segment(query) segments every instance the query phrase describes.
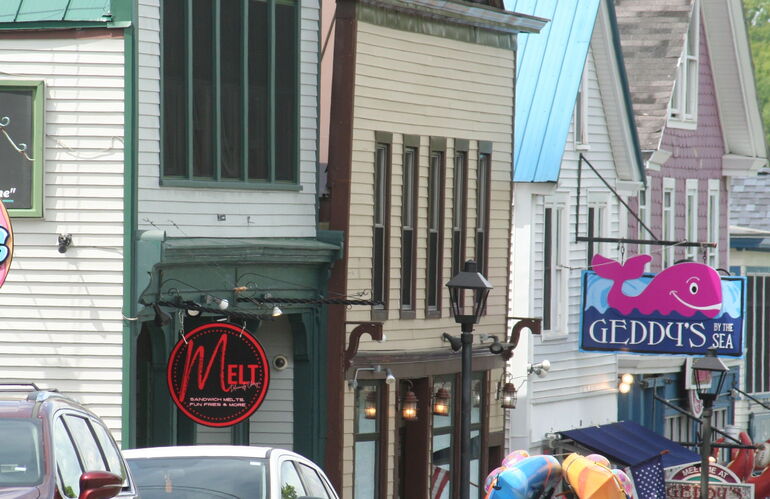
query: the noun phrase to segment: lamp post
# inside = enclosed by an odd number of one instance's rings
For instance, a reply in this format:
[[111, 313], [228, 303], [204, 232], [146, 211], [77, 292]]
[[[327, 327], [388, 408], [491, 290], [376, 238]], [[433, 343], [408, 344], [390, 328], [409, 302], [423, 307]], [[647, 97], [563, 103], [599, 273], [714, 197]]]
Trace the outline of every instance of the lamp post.
[[[461, 391], [461, 411], [460, 432], [461, 438], [460, 467], [460, 499], [469, 499], [471, 449], [470, 448], [471, 392], [473, 326], [478, 323], [483, 312], [487, 297], [492, 288], [488, 280], [478, 271], [476, 262], [470, 260], [465, 262], [463, 270], [453, 277], [446, 285], [449, 290], [452, 313], [456, 322], [461, 325], [461, 333], [460, 340], [462, 352]], [[467, 307], [471, 307], [470, 313], [466, 313]]]
[[725, 374], [728, 370], [727, 366], [716, 356], [715, 348], [710, 348], [704, 356], [693, 361], [692, 367], [697, 389], [698, 396], [703, 402], [702, 425], [700, 495], [701, 499], [708, 499], [709, 463], [709, 457], [711, 453], [711, 444], [712, 428], [711, 421], [713, 404], [721, 392], [724, 381]]

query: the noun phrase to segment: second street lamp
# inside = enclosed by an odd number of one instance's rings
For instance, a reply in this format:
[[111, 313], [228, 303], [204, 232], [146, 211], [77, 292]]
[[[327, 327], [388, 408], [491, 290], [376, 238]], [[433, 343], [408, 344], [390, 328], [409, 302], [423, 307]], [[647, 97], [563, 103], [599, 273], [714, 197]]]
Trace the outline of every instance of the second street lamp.
[[470, 469], [471, 453], [470, 446], [471, 393], [473, 326], [479, 322], [483, 313], [488, 295], [493, 287], [485, 277], [478, 272], [476, 262], [470, 260], [465, 262], [464, 269], [452, 278], [446, 285], [449, 290], [451, 309], [456, 322], [461, 325], [460, 345], [462, 350], [461, 395], [461, 411], [460, 432], [461, 436], [459, 498], [468, 499], [470, 490]]

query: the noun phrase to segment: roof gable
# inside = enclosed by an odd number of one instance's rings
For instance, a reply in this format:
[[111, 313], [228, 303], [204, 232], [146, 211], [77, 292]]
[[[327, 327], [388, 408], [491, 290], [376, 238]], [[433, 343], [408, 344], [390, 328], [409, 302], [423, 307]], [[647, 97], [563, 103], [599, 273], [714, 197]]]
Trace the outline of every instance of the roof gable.
[[513, 11], [545, 18], [552, 19], [540, 33], [535, 35], [519, 34], [518, 43], [514, 146], [514, 167], [513, 180], [521, 182], [554, 182], [558, 179], [561, 160], [579, 86], [598, 10], [599, 0], [513, 0], [507, 5]]
[[677, 73], [677, 65], [683, 49], [684, 38], [689, 26], [693, 0], [615, 0], [615, 6], [623, 54], [626, 65], [640, 143], [643, 151], [657, 150], [668, 118], [668, 108]]

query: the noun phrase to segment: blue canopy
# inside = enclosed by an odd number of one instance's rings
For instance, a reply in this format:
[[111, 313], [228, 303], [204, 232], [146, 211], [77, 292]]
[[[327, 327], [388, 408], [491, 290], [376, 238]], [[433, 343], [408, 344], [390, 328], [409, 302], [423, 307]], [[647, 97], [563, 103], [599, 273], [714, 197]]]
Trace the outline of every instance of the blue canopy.
[[652, 458], [662, 453], [662, 463], [663, 467], [675, 466], [695, 462], [700, 462], [700, 455], [632, 421], [623, 421], [604, 425], [559, 432], [563, 437], [571, 439], [583, 446], [617, 463], [627, 466], [633, 466]]

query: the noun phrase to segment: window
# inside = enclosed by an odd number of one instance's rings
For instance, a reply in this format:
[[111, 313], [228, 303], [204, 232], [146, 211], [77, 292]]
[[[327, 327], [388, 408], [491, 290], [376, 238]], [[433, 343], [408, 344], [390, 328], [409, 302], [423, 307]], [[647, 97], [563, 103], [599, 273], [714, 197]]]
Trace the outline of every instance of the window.
[[[665, 241], [675, 241], [675, 213], [674, 209], [675, 195], [675, 180], [671, 178], [663, 178], [663, 195], [662, 218], [662, 236]], [[662, 267], [666, 268], [672, 265], [674, 261], [674, 246], [668, 246], [663, 248], [663, 254]]]
[[432, 453], [430, 485], [430, 497], [440, 499], [447, 499], [452, 497], [452, 475], [455, 471], [453, 450], [458, 444], [453, 444], [455, 428], [460, 426], [454, 422], [455, 405], [454, 386], [454, 377], [450, 376], [434, 377], [433, 394], [443, 387], [449, 393], [449, 411], [447, 415], [432, 415]]
[[428, 250], [426, 304], [428, 317], [440, 317], [441, 313], [440, 305], [441, 301], [442, 279], [443, 214], [444, 204], [443, 194], [445, 169], [445, 142], [441, 139], [431, 138], [431, 146], [428, 183], [428, 209], [427, 246]]
[[384, 143], [377, 143], [375, 152], [374, 165], [373, 204], [374, 202], [373, 239], [372, 292], [372, 300], [383, 304], [374, 306], [375, 309], [387, 309], [388, 287], [388, 226], [390, 191], [389, 187], [390, 181], [390, 144]]
[[490, 207], [491, 157], [492, 149], [491, 142], [479, 142], [479, 156], [477, 169], [476, 188], [476, 217], [475, 240], [475, 255], [478, 271], [488, 277], [489, 217]]
[[415, 303], [416, 263], [416, 216], [418, 189], [418, 155], [419, 137], [404, 136], [403, 172], [401, 234], [402, 239], [401, 244], [401, 318], [414, 318]]
[[286, 460], [281, 463], [280, 472], [281, 494], [282, 499], [291, 499], [307, 495], [294, 462], [290, 460]]
[[[708, 184], [707, 242], [712, 242], [719, 243], [720, 225], [720, 191], [721, 183], [719, 179], [709, 179]], [[707, 255], [707, 264], [714, 268], [718, 268], [719, 264], [719, 253], [718, 248], [709, 248]]]
[[[382, 444], [380, 431], [381, 422], [385, 408], [381, 402], [380, 383], [360, 383], [355, 392], [354, 449], [354, 499], [374, 499], [379, 497], [382, 464], [381, 459]], [[366, 409], [368, 405], [374, 404], [374, 418], [370, 412], [368, 418]]]
[[78, 497], [80, 492], [79, 485], [79, 481], [81, 474], [85, 471], [81, 467], [80, 460], [69, 432], [63, 422], [62, 418], [58, 418], [55, 422], [53, 427], [52, 436], [57, 472], [57, 480], [62, 497], [73, 498]]
[[79, 452], [85, 471], [107, 471], [107, 467], [100, 448], [96, 441], [91, 429], [89, 423], [85, 418], [68, 415], [64, 417], [67, 426]]
[[[452, 204], [452, 238], [451, 275], [457, 275], [463, 268], [463, 264], [465, 258], [466, 219], [467, 213], [466, 209], [467, 197], [467, 172], [468, 168], [467, 163], [468, 158], [467, 141], [455, 141], [455, 151], [453, 177]], [[463, 145], [465, 149], [460, 149]]]
[[696, 124], [698, 99], [699, 33], [699, 0], [695, 0], [693, 4], [692, 13], [688, 31], [685, 36], [683, 52], [679, 61], [674, 89], [672, 95], [670, 106], [670, 113], [674, 126], [682, 126], [691, 127]]
[[[589, 238], [598, 238], [605, 237], [607, 233], [607, 211], [608, 197], [604, 195], [598, 195], [594, 193], [590, 193], [588, 197], [588, 202], [587, 233]], [[587, 250], [588, 264], [590, 266], [594, 254], [603, 254], [606, 248], [601, 242], [589, 241]]]
[[754, 274], [747, 276], [747, 287], [746, 341], [747, 351], [746, 356], [747, 360], [746, 369], [746, 390], [750, 393], [765, 393], [770, 392], [770, 352], [769, 343], [766, 337], [765, 332], [770, 325], [770, 274]]
[[298, 65], [297, 4], [290, 0], [254, 0], [235, 2], [223, 2], [211, 0], [164, 0], [163, 5], [162, 73], [162, 183], [166, 185], [248, 187], [264, 186], [297, 188], [298, 172]]
[[581, 82], [577, 95], [574, 117], [574, 142], [576, 150], [586, 150], [590, 149], [589, 145], [588, 122], [589, 87], [588, 78], [588, 61], [587, 61], [582, 75]]
[[11, 217], [43, 217], [43, 177], [44, 87], [43, 82], [25, 81], [4, 81], [0, 82], [0, 145], [0, 198]]
[[566, 262], [566, 241], [564, 232], [566, 225], [566, 219], [565, 208], [560, 203], [545, 207], [544, 213], [543, 270], [543, 330], [551, 332], [551, 336], [566, 334], [567, 298], [566, 280], [568, 276], [565, 266]]
[[323, 480], [315, 469], [302, 463], [298, 463], [298, 466], [305, 483], [308, 489], [308, 493], [313, 497], [324, 499], [332, 499], [324, 484]]
[[[686, 238], [688, 242], [699, 242], [698, 231], [698, 179], [686, 179], [686, 210], [685, 214]], [[689, 259], [696, 261], [698, 247], [687, 247], [685, 255]]]
[[[638, 212], [637, 214], [641, 223], [637, 220], [637, 238], [641, 240], [649, 240], [653, 238], [644, 226], [651, 228], [650, 215], [651, 211], [650, 207], [651, 179], [647, 177], [646, 188], [640, 191], [637, 198], [638, 202]], [[648, 245], [640, 245], [638, 250], [640, 254], [647, 254], [649, 247]]]

